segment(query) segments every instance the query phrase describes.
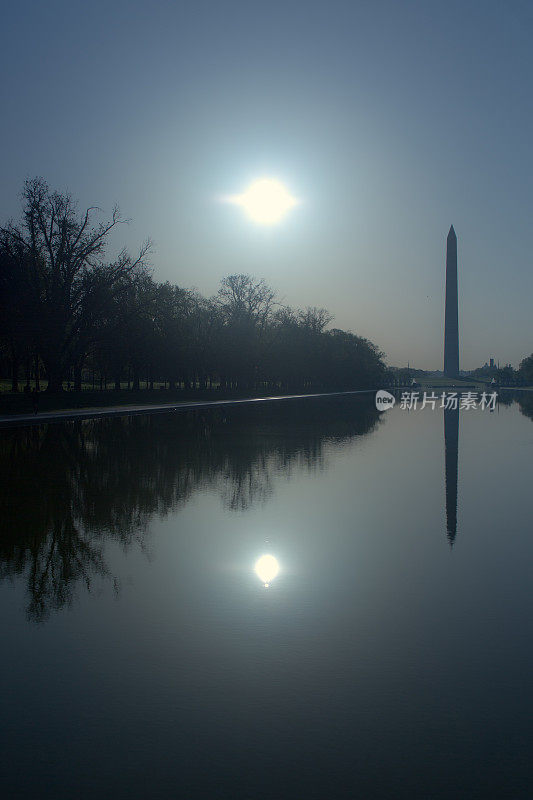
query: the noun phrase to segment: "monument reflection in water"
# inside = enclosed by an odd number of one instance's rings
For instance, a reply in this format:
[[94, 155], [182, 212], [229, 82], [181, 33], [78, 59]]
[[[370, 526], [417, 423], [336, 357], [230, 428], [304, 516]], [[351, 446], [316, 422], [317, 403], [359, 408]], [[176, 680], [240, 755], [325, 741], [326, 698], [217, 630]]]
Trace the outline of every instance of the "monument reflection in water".
[[446, 523], [447, 536], [451, 546], [453, 546], [457, 533], [457, 505], [458, 483], [458, 451], [459, 429], [459, 408], [455, 409], [444, 409], [445, 466]]

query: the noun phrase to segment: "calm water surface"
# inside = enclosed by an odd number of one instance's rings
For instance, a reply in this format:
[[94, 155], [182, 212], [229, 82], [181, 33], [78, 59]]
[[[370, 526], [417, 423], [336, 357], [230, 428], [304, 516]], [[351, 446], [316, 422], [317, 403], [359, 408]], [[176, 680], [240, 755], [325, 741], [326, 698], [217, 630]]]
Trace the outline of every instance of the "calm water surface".
[[[352, 398], [293, 401], [235, 409], [76, 422], [0, 431], [1, 760], [3, 797], [42, 798], [533, 798], [532, 512], [533, 404], [526, 395], [491, 412], [478, 410], [443, 416], [442, 410], [376, 412], [373, 403]], [[263, 554], [275, 556], [281, 570], [266, 589], [253, 567]]]

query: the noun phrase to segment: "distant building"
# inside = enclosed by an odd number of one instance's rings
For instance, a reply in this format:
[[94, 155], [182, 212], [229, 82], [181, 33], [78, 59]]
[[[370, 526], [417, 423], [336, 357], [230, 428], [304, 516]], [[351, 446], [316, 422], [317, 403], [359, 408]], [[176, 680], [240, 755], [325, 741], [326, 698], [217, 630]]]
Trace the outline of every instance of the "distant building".
[[494, 358], [490, 358], [490, 368], [494, 368]]

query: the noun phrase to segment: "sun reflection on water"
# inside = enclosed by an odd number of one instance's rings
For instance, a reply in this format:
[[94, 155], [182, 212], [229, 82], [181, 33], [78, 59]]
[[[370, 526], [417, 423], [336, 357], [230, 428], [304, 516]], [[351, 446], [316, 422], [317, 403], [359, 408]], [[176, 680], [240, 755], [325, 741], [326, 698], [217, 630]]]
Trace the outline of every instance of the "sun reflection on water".
[[273, 579], [277, 576], [280, 570], [280, 566], [278, 561], [272, 554], [264, 554], [255, 562], [254, 570], [257, 575], [266, 588], [268, 588]]

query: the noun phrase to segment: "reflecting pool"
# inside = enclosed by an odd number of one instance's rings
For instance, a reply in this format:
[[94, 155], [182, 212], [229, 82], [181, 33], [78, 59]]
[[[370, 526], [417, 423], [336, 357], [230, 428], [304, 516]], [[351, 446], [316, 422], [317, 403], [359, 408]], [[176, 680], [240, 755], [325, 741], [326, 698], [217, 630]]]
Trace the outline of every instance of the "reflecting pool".
[[533, 393], [501, 399], [495, 411], [392, 410], [379, 414], [372, 399], [330, 397], [209, 410], [61, 423], [0, 430], [0, 563], [3, 796], [26, 798], [421, 798], [530, 798], [532, 794], [533, 645], [531, 641], [533, 537], [531, 506], [533, 443]]

